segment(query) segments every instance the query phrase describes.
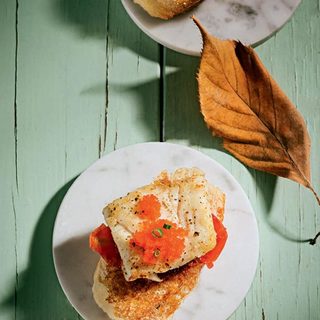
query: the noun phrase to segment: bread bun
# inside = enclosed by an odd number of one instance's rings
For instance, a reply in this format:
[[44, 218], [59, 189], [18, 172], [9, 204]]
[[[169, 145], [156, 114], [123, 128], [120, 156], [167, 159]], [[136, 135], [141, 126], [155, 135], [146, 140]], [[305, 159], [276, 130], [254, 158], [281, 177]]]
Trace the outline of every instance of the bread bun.
[[203, 0], [134, 0], [134, 2], [138, 4], [146, 11], [152, 16], [167, 20], [190, 9]]
[[126, 281], [120, 268], [116, 268], [109, 265], [102, 259], [99, 260], [94, 276], [93, 295], [96, 302], [108, 315], [111, 319], [118, 320], [165, 320], [170, 318], [179, 306], [183, 300], [192, 290], [197, 284], [203, 264], [199, 262], [192, 262], [178, 269], [170, 271], [161, 275], [163, 282], [156, 282], [145, 279], [141, 279], [129, 282]]

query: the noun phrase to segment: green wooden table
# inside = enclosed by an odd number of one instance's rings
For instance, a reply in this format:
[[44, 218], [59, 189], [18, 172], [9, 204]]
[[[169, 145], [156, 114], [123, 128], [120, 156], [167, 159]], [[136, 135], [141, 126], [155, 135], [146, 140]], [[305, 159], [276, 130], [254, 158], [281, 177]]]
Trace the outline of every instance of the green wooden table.
[[[146, 141], [167, 141], [190, 145], [209, 155], [225, 166], [236, 178], [248, 194], [257, 215], [261, 243], [259, 264], [254, 282], [246, 298], [230, 319], [320, 319], [320, 243], [313, 247], [297, 240], [312, 237], [320, 228], [320, 210], [310, 192], [292, 182], [248, 169], [221, 149], [220, 142], [213, 138], [206, 128], [199, 112], [195, 75], [200, 59], [179, 54], [164, 48], [150, 39], [138, 29], [126, 14], [119, 0], [32, 0], [28, 1], [0, 0], [0, 11], [0, 220], [0, 319], [80, 319], [63, 294], [54, 271], [51, 249], [51, 241], [54, 219], [64, 195], [77, 175], [104, 154], [123, 146]], [[269, 70], [305, 117], [312, 140], [312, 169], [315, 188], [320, 192], [320, 157], [319, 150], [320, 126], [320, 2], [316, 0], [304, 0], [291, 21], [280, 31], [256, 50]]]

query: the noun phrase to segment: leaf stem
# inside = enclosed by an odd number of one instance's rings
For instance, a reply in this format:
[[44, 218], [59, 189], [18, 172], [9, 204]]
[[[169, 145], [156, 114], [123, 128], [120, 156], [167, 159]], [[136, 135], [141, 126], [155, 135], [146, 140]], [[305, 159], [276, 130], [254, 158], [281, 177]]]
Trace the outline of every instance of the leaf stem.
[[308, 241], [310, 245], [315, 245], [318, 237], [320, 236], [320, 232], [318, 232], [314, 238], [308, 240]]

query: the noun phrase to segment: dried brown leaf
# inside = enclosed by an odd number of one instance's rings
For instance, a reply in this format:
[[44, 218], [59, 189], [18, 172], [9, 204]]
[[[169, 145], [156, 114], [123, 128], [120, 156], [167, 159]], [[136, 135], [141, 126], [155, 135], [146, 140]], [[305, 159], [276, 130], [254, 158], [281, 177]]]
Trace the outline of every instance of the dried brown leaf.
[[230, 40], [220, 40], [208, 34], [196, 18], [193, 18], [200, 30], [203, 38], [203, 48], [198, 76], [198, 80], [201, 111], [209, 128], [214, 134], [223, 138], [223, 147], [245, 164], [255, 169], [265, 171], [269, 173], [291, 179], [303, 185], [312, 191], [320, 205], [320, 201], [310, 182], [310, 138], [303, 118], [293, 104], [270, 75], [253, 49], [239, 42]]

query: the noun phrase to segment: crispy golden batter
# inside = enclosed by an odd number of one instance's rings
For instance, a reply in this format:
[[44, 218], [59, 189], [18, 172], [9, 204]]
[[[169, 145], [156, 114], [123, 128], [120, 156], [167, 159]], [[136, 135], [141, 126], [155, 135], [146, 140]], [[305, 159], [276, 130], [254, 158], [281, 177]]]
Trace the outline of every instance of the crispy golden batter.
[[112, 267], [106, 264], [104, 260], [100, 259], [95, 273], [93, 291], [94, 297], [97, 303], [112, 319], [141, 320], [164, 320], [170, 318], [179, 306], [183, 300], [192, 290], [197, 284], [201, 270], [204, 265], [199, 262], [192, 262], [178, 269], [170, 271], [161, 275], [163, 282], [156, 282], [145, 279], [140, 279], [135, 281], [127, 282], [124, 277], [121, 269]]

